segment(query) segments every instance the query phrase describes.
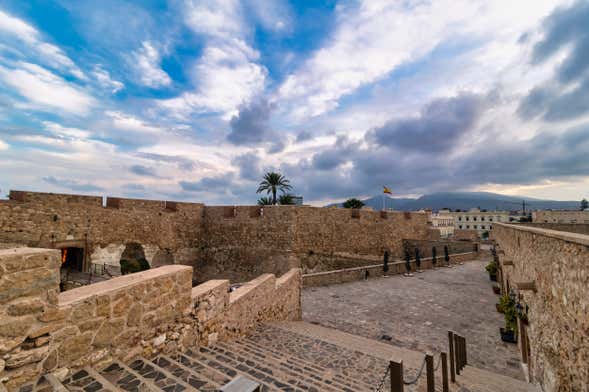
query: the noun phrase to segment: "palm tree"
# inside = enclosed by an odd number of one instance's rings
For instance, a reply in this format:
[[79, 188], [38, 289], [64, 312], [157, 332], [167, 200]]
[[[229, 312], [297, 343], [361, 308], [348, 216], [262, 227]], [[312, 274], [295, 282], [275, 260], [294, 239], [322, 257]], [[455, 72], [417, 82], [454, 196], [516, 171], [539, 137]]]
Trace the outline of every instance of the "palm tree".
[[292, 188], [289, 182], [282, 174], [274, 172], [267, 172], [264, 176], [262, 181], [257, 189], [257, 193], [260, 193], [266, 191], [267, 194], [272, 194], [272, 205], [276, 205], [277, 201], [276, 195], [278, 190], [284, 193], [292, 189]]
[[272, 202], [271, 198], [267, 197], [260, 197], [262, 198], [258, 199], [257, 204], [261, 206], [270, 205], [272, 204]]
[[365, 203], [358, 199], [354, 198], [349, 198], [351, 199], [347, 199], [343, 204], [344, 209], [345, 208], [358, 209], [362, 208], [365, 204]]
[[294, 205], [295, 203], [293, 196], [290, 194], [284, 194], [278, 197], [278, 204], [283, 205]]

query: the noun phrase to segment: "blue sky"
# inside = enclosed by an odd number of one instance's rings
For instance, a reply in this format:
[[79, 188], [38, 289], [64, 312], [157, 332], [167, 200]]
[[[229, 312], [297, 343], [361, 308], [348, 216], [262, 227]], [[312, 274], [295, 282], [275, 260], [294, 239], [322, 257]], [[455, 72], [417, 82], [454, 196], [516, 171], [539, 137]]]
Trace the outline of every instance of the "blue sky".
[[265, 170], [278, 170], [291, 179], [297, 193], [317, 205], [335, 200], [377, 194], [385, 183], [400, 196], [452, 190], [481, 190], [558, 199], [579, 199], [589, 195], [589, 11], [588, 1], [503, 1], [451, 0], [367, 1], [197, 0], [90, 1], [68, 0], [0, 0], [0, 190], [22, 189], [200, 201], [212, 204], [256, 202], [255, 185]]

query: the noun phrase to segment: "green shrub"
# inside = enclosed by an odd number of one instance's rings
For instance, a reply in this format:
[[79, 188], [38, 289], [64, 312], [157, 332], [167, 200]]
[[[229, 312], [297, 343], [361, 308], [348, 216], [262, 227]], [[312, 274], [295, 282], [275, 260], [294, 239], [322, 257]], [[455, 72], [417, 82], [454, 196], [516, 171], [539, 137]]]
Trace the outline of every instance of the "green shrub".
[[495, 262], [491, 262], [485, 267], [487, 272], [491, 275], [496, 275], [497, 273], [497, 263]]
[[138, 260], [128, 260], [122, 259], [120, 260], [121, 274], [124, 275], [131, 273], [134, 273], [150, 269], [150, 265], [146, 259], [143, 258]]
[[503, 295], [500, 300], [500, 305], [503, 310], [504, 315], [505, 319], [505, 325], [507, 330], [516, 331], [517, 327], [517, 312], [514, 300], [508, 295]]

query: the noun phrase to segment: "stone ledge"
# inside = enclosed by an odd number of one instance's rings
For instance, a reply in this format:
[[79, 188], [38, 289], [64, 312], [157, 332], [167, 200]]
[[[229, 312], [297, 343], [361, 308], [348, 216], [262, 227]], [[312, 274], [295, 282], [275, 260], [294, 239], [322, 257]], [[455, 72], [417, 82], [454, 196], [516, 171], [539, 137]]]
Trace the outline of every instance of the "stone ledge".
[[589, 235], [553, 230], [540, 228], [521, 225], [508, 224], [502, 223], [496, 223], [495, 225], [516, 230], [537, 234], [548, 237], [562, 240], [583, 245], [589, 246]]
[[192, 274], [192, 267], [179, 265], [170, 265], [118, 277], [117, 278], [84, 286], [66, 291], [59, 294], [59, 306], [66, 306], [83, 301], [91, 297], [108, 293], [133, 286], [137, 284], [146, 282], [158, 277], [175, 274], [184, 271], [190, 271]]

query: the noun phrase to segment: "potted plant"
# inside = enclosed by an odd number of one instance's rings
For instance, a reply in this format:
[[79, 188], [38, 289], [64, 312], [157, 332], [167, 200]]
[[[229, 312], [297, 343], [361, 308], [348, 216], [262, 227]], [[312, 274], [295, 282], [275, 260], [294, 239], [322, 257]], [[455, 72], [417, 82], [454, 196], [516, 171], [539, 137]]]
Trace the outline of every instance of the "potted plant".
[[491, 281], [497, 281], [497, 263], [493, 261], [494, 262], [491, 262], [485, 267], [489, 275]]
[[497, 285], [493, 285], [493, 292], [496, 294], [500, 294], [501, 292], [501, 290], [499, 286]]
[[500, 300], [500, 304], [504, 314], [505, 322], [505, 328], [500, 328], [501, 338], [503, 341], [511, 343], [517, 343], [517, 337], [516, 333], [517, 323], [517, 312], [514, 297], [507, 295], [503, 295]]

